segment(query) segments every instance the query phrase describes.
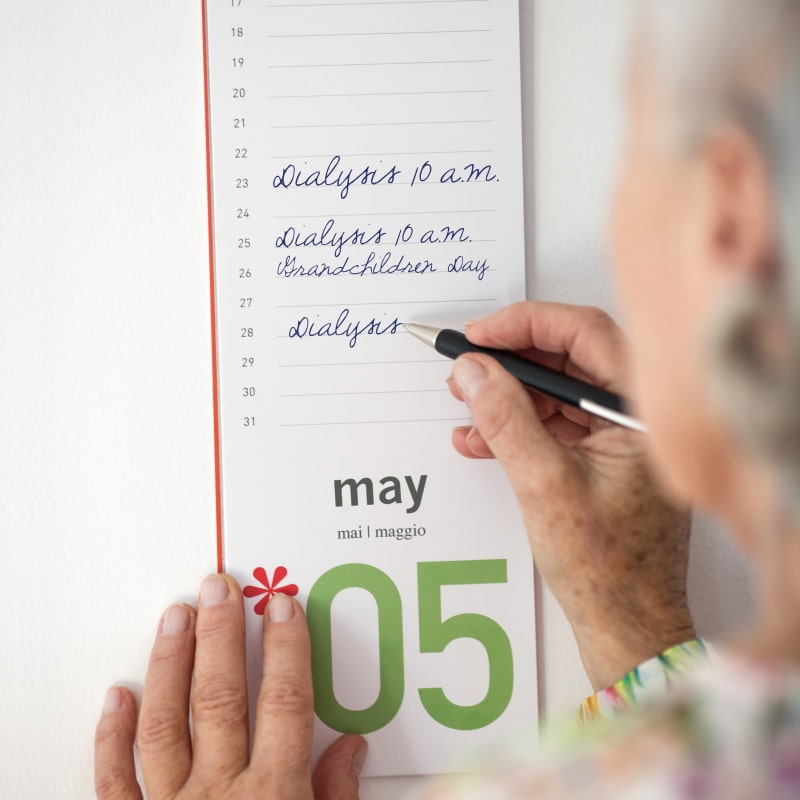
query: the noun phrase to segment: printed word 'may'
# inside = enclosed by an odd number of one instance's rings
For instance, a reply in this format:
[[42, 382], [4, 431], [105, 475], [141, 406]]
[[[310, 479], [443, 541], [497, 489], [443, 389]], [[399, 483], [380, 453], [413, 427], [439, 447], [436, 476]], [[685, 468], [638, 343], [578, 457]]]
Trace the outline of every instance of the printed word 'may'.
[[[358, 506], [361, 499], [360, 491], [362, 488], [366, 505], [371, 506], [375, 504], [375, 487], [372, 479], [366, 477], [359, 480], [353, 478], [334, 480], [333, 486], [335, 503], [336, 507], [342, 507], [345, 501], [344, 494], [345, 487], [349, 490], [349, 505]], [[403, 503], [403, 485], [399, 477], [387, 476], [377, 482], [382, 487], [378, 495], [378, 502], [385, 505], [398, 504]], [[428, 475], [420, 475], [416, 484], [413, 477], [408, 475], [404, 477], [411, 503], [405, 512], [411, 514], [416, 512], [420, 507], [427, 480]]]

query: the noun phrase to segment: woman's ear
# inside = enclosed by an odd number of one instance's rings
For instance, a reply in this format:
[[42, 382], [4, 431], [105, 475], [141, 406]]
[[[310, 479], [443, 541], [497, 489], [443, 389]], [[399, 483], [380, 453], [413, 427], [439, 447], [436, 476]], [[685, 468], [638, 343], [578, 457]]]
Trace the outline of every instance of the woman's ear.
[[775, 210], [768, 164], [752, 136], [740, 127], [729, 125], [719, 129], [709, 138], [700, 154], [700, 171], [707, 203], [704, 238], [708, 253], [708, 263], [720, 279], [745, 279], [771, 282], [777, 267]]

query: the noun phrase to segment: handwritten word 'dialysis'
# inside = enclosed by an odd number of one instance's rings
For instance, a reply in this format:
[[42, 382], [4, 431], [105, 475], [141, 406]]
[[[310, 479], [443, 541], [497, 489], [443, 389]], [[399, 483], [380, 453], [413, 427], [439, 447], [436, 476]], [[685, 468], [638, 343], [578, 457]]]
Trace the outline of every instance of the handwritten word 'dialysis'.
[[395, 183], [400, 173], [397, 166], [386, 167], [382, 166], [377, 168], [369, 165], [353, 169], [342, 166], [342, 156], [334, 155], [324, 169], [305, 169], [293, 163], [288, 163], [273, 178], [273, 189], [292, 189], [332, 187], [339, 188], [340, 199], [346, 199], [353, 185], [376, 186]]
[[314, 321], [307, 315], [303, 316], [289, 327], [289, 339], [302, 339], [308, 337], [345, 337], [350, 348], [355, 348], [361, 336], [381, 336], [397, 334], [401, 327], [401, 321], [396, 317], [390, 321], [372, 318], [368, 320], [356, 320], [350, 318], [350, 308], [343, 308], [335, 319], [320, 319], [320, 315], [315, 315]]

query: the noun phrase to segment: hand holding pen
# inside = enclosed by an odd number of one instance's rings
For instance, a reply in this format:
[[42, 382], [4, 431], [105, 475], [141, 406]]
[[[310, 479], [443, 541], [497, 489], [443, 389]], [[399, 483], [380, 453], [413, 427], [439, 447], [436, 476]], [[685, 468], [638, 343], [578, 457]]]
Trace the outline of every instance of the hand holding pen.
[[[573, 626], [587, 671], [597, 689], [611, 684], [629, 669], [679, 641], [692, 638], [693, 630], [685, 595], [689, 534], [688, 514], [663, 500], [644, 451], [648, 438], [618, 425], [599, 424], [595, 416], [548, 396], [528, 390], [490, 355], [470, 352], [457, 358], [449, 384], [454, 395], [467, 404], [476, 425], [454, 430], [453, 443], [459, 454], [471, 458], [496, 458], [506, 472], [519, 501], [536, 564]], [[616, 394], [623, 389], [627, 346], [623, 333], [607, 315], [596, 309], [541, 303], [522, 303], [471, 324], [466, 331], [472, 344], [513, 352]], [[598, 582], [598, 562], [606, 579]]]

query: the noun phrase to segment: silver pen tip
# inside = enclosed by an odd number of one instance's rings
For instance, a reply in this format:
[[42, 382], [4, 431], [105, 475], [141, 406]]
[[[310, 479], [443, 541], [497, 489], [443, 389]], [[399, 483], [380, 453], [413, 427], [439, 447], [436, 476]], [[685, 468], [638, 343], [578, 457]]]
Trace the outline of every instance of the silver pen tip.
[[413, 336], [432, 347], [435, 347], [436, 341], [441, 329], [430, 326], [412, 323], [402, 323], [404, 329]]

